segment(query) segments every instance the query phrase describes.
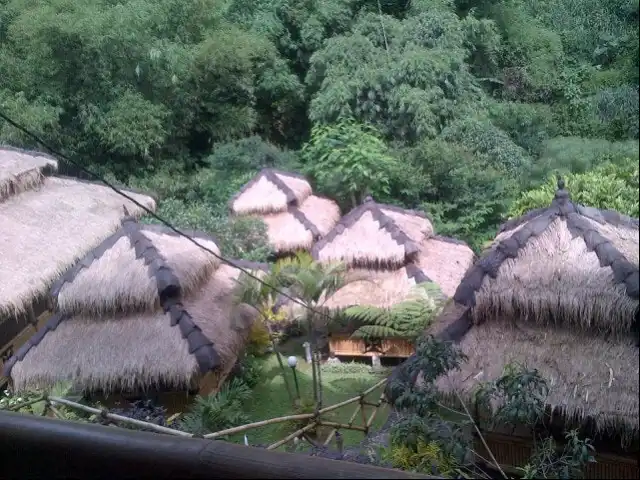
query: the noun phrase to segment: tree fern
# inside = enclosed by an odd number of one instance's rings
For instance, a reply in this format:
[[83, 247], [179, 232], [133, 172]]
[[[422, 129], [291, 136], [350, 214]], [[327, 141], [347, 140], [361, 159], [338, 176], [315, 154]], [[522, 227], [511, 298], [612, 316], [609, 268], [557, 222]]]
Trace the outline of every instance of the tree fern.
[[181, 429], [191, 433], [201, 435], [248, 423], [248, 417], [243, 411], [243, 405], [251, 396], [251, 390], [245, 383], [238, 379], [234, 379], [222, 387], [218, 393], [204, 397], [197, 397], [189, 412], [185, 414], [180, 423]]
[[391, 307], [385, 308], [370, 306], [354, 306], [346, 309], [344, 314], [352, 320], [356, 330], [351, 335], [356, 338], [387, 338], [396, 337], [413, 339], [420, 335], [439, 312], [443, 304], [444, 298], [436, 284], [430, 282], [415, 286], [406, 299]]

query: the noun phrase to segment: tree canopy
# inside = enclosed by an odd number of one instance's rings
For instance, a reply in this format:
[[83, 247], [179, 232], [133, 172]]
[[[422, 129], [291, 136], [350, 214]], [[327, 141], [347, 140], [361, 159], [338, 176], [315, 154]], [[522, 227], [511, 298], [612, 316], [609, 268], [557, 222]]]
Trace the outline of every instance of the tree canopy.
[[[379, 0], [200, 0], [193, 2], [170, 0], [0, 0], [0, 109], [52, 145], [98, 171], [128, 184], [153, 190], [161, 196], [160, 213], [174, 221], [218, 235], [225, 253], [260, 260], [269, 255], [260, 225], [228, 219], [226, 202], [238, 187], [265, 165], [307, 173], [318, 191], [336, 198], [346, 210], [369, 193], [380, 201], [428, 211], [438, 232], [466, 240], [476, 248], [494, 235], [501, 221], [548, 200], [553, 187], [548, 179], [557, 171], [567, 174], [568, 189], [578, 201], [638, 216], [637, 182], [628, 159], [638, 159], [638, 0]], [[39, 149], [31, 139], [8, 124], [0, 123], [0, 143]]]

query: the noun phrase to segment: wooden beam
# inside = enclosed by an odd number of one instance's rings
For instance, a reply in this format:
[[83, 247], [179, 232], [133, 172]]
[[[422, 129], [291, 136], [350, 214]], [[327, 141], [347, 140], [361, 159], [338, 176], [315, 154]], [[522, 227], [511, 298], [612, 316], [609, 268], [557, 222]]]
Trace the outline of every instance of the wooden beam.
[[299, 454], [277, 452], [220, 441], [179, 437], [90, 424], [80, 423], [0, 411], [0, 463], [4, 478], [50, 479], [54, 478], [77, 479], [101, 479], [128, 478], [161, 480], [180, 479], [272, 478], [276, 479], [313, 478], [343, 479], [366, 478], [438, 478], [418, 474]]

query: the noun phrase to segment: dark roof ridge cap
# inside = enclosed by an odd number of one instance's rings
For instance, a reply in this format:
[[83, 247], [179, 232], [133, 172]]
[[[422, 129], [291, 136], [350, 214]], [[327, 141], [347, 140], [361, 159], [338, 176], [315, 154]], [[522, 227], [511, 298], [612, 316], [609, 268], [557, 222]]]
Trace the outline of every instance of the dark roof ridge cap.
[[375, 201], [372, 196], [367, 196], [361, 205], [375, 205], [379, 208], [386, 209], [398, 213], [408, 215], [415, 216], [426, 219], [432, 221], [432, 220], [428, 213], [420, 210], [406, 208], [396, 205], [380, 203]]
[[201, 375], [210, 371], [218, 369], [222, 363], [220, 356], [212, 340], [205, 335], [184, 306], [180, 296], [166, 297], [162, 302], [163, 311], [169, 316], [171, 327], [178, 327], [180, 331], [182, 338], [186, 340], [188, 345], [189, 353], [195, 356]]
[[291, 206], [287, 209], [287, 213], [290, 213], [298, 222], [302, 224], [305, 229], [311, 232], [312, 236], [314, 242], [321, 237], [321, 233], [317, 227], [297, 206]]
[[123, 229], [126, 235], [128, 236], [137, 259], [142, 259], [147, 267], [149, 276], [156, 280], [158, 297], [161, 305], [166, 298], [180, 298], [182, 294], [182, 288], [179, 280], [169, 265], [164, 257], [153, 243], [144, 233], [141, 224], [130, 218], [123, 222]]
[[470, 308], [476, 306], [475, 293], [480, 289], [486, 275], [496, 279], [500, 267], [508, 259], [517, 257], [520, 249], [524, 248], [532, 238], [539, 236], [547, 230], [556, 219], [562, 215], [560, 209], [555, 207], [546, 209], [517, 231], [513, 232], [484, 252], [476, 262], [468, 269], [457, 288], [453, 298], [459, 304]]
[[601, 268], [610, 267], [613, 273], [614, 284], [624, 284], [626, 288], [626, 292], [629, 297], [638, 300], [640, 297], [640, 269], [628, 259], [625, 254], [616, 247], [611, 240], [607, 238], [595, 229], [584, 216], [577, 212], [568, 215], [566, 221], [567, 227], [574, 238], [580, 237], [584, 242], [588, 251], [594, 252], [598, 259]]

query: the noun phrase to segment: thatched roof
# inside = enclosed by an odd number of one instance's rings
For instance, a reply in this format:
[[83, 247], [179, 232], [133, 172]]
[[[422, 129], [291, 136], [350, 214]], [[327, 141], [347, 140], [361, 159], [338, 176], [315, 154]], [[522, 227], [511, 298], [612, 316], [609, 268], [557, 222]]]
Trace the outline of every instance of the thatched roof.
[[264, 222], [267, 228], [267, 237], [270, 245], [277, 253], [286, 253], [302, 249], [308, 250], [316, 240], [327, 234], [340, 218], [340, 209], [333, 200], [313, 195], [309, 184], [301, 175], [268, 169], [263, 169], [260, 173], [244, 186], [232, 200], [229, 207], [234, 215], [250, 215], [258, 218]]
[[377, 203], [369, 197], [364, 203], [344, 216], [332, 230], [313, 247], [312, 254], [316, 260], [327, 262], [343, 262], [351, 267], [359, 267], [376, 269], [383, 268], [389, 269], [398, 268], [414, 260], [419, 252], [421, 243], [433, 234], [433, 227], [427, 216], [420, 212]]
[[444, 236], [435, 235], [426, 239], [421, 243], [416, 262], [417, 266], [434, 282], [438, 284], [443, 294], [449, 297], [453, 296], [464, 275], [475, 259], [475, 254], [465, 242]]
[[312, 192], [311, 186], [302, 175], [265, 168], [242, 188], [233, 198], [230, 203], [232, 213], [239, 215], [277, 213], [285, 211], [291, 206], [300, 206]]
[[346, 277], [346, 285], [336, 292], [331, 298], [326, 301], [325, 306], [331, 309], [340, 309], [356, 305], [365, 305], [379, 307], [389, 307], [402, 301], [408, 296], [412, 288], [417, 284], [431, 281], [419, 267], [414, 264], [410, 264], [394, 271], [381, 271], [361, 269], [354, 269], [349, 271]]
[[[68, 178], [48, 176], [55, 168], [55, 161], [47, 156], [0, 147], [0, 191], [4, 192], [4, 197], [0, 196], [0, 319], [23, 313], [36, 298], [42, 296], [56, 279], [79, 258], [116, 230], [125, 214], [123, 206], [134, 216], [140, 216], [144, 213], [142, 209], [107, 187], [91, 182]], [[125, 190], [127, 194], [148, 208], [155, 209], [155, 200], [149, 196]]]
[[22, 150], [0, 145], [0, 201], [10, 196], [32, 188], [37, 185], [41, 184], [44, 179], [45, 174], [49, 174], [57, 170], [58, 164], [54, 158], [42, 153], [34, 152], [29, 152]]
[[638, 438], [639, 419], [638, 405], [640, 392], [639, 377], [638, 348], [631, 338], [607, 339], [591, 334], [578, 335], [571, 329], [561, 328], [547, 329], [529, 322], [497, 319], [475, 326], [464, 336], [459, 345], [469, 358], [459, 371], [452, 371], [447, 378], [439, 381], [439, 388], [446, 393], [455, 388], [465, 398], [469, 399], [480, 383], [498, 379], [507, 364], [516, 363], [537, 371], [548, 381], [549, 395], [546, 402], [551, 408], [564, 414], [566, 424], [577, 426], [589, 418], [596, 432], [603, 431], [616, 432], [625, 443]]
[[454, 297], [459, 304], [473, 308], [473, 319], [478, 322], [498, 316], [517, 317], [543, 324], [566, 324], [575, 330], [593, 330], [599, 333], [624, 334], [630, 332], [639, 297], [639, 234], [638, 221], [611, 211], [602, 211], [572, 203], [566, 191], [560, 188], [549, 208], [537, 210], [503, 225], [493, 244], [466, 274]]
[[470, 361], [461, 370], [448, 375], [453, 384], [443, 380], [442, 385], [448, 391], [452, 386], [469, 394], [477, 382], [497, 379], [507, 363], [515, 361], [540, 371], [552, 385], [548, 404], [563, 414], [567, 423], [586, 422], [599, 431], [609, 427], [625, 440], [638, 439], [639, 359], [633, 336], [638, 327], [639, 289], [638, 251], [638, 221], [611, 211], [602, 211], [572, 203], [561, 183], [552, 203], [548, 208], [538, 209], [503, 225], [493, 244], [464, 276], [451, 302], [443, 311], [431, 332], [441, 339], [459, 342]]
[[[67, 272], [51, 290], [58, 307], [55, 316], [5, 364], [5, 375], [10, 375], [17, 390], [48, 387], [62, 380], [73, 381], [80, 389], [105, 391], [146, 389], [161, 385], [178, 389], [194, 387], [204, 373], [215, 371], [220, 381], [228, 374], [244, 345], [256, 312], [249, 307], [235, 304], [235, 285], [241, 270], [219, 263], [186, 239], [163, 227], [139, 224], [127, 217], [123, 222], [123, 227]], [[189, 232], [200, 243], [217, 252], [214, 240], [196, 232]], [[239, 263], [242, 268], [261, 269], [262, 265]]]

